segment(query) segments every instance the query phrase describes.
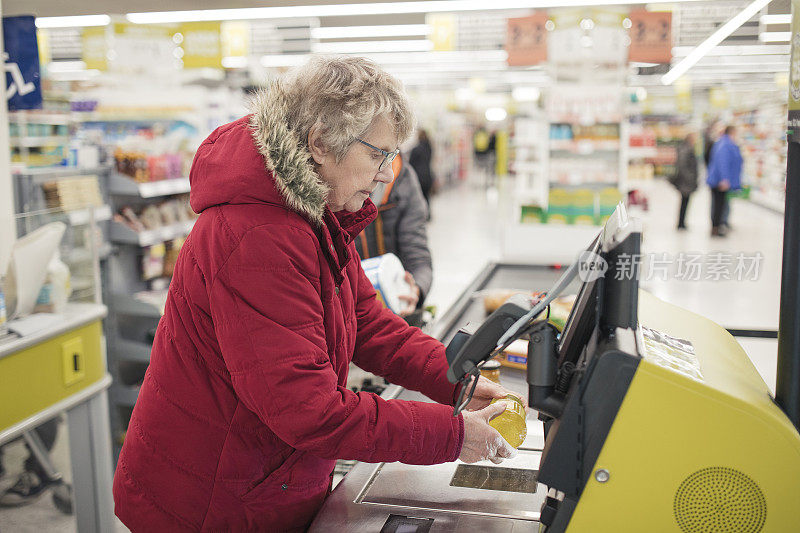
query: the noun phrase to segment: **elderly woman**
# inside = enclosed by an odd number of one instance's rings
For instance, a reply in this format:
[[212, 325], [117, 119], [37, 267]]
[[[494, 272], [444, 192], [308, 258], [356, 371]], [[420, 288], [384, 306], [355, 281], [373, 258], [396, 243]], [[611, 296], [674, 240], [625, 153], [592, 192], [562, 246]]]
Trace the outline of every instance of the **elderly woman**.
[[[481, 382], [468, 412], [453, 418], [451, 405], [458, 390], [446, 380], [445, 347], [382, 307], [361, 266], [352, 240], [377, 214], [369, 195], [377, 183], [392, 181], [391, 161], [414, 127], [410, 106], [399, 82], [367, 60], [318, 59], [279, 80], [255, 98], [253, 114], [215, 130], [198, 149], [191, 172], [191, 206], [200, 216], [179, 255], [164, 315], [159, 324], [148, 369], [128, 429], [114, 479], [116, 513], [132, 531], [281, 531], [306, 529], [329, 492], [336, 458], [421, 464], [488, 459], [498, 462], [515, 452], [487, 422], [504, 408], [489, 401], [506, 393], [500, 386]], [[370, 393], [354, 393], [345, 387], [349, 362], [427, 396], [439, 403], [388, 401]]]

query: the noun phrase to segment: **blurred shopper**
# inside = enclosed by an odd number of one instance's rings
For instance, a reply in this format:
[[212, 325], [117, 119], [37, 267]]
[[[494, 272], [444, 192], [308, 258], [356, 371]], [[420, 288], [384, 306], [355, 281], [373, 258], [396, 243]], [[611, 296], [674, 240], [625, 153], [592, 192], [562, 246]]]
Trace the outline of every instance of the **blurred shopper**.
[[428, 207], [428, 220], [430, 217], [430, 196], [434, 183], [434, 177], [431, 169], [432, 157], [432, 146], [428, 137], [427, 132], [423, 129], [418, 129], [418, 142], [411, 151], [408, 161], [410, 165], [414, 169], [420, 184], [422, 194]]
[[[391, 163], [415, 127], [410, 105], [400, 83], [371, 61], [355, 57], [317, 58], [283, 76], [255, 96], [252, 114], [215, 130], [198, 148], [191, 170], [191, 206], [200, 215], [180, 252], [145, 377], [138, 395], [114, 478], [115, 513], [133, 531], [301, 531], [307, 529], [330, 491], [336, 459], [424, 464], [490, 459], [498, 463], [516, 452], [487, 421], [503, 412], [503, 403], [489, 404], [508, 393], [502, 386], [480, 379], [469, 410], [454, 418], [452, 405], [460, 389], [448, 382], [445, 347], [381, 305], [357, 258], [354, 239], [378, 214], [369, 194], [380, 184], [393, 181]], [[345, 388], [350, 361], [365, 370], [422, 393], [439, 403], [387, 400], [370, 393], [355, 393]]]
[[493, 151], [492, 138], [488, 131], [481, 125], [475, 132], [473, 136], [474, 164], [478, 176], [479, 184], [483, 186], [489, 186], [491, 183], [491, 177], [493, 172], [492, 149]]
[[[28, 437], [34, 437], [38, 444], [33, 444], [39, 448], [35, 453], [26, 437], [25, 445], [28, 455], [23, 464], [23, 470], [12, 485], [5, 490], [0, 497], [0, 507], [16, 507], [28, 505], [34, 503], [47, 493], [52, 492], [52, 500], [57, 509], [66, 514], [72, 514], [72, 486], [65, 482], [46, 456], [52, 449], [55, 443], [61, 421], [61, 417], [56, 417], [36, 427]], [[3, 449], [7, 444], [0, 448], [0, 479], [5, 473], [3, 461]], [[41, 454], [45, 454], [44, 458], [40, 460]], [[47, 464], [42, 463], [47, 460]]]
[[711, 149], [708, 174], [706, 182], [711, 189], [712, 197], [711, 209], [712, 229], [712, 236], [725, 236], [725, 230], [722, 224], [723, 216], [728, 200], [727, 193], [731, 190], [737, 190], [741, 188], [741, 173], [743, 160], [739, 148], [734, 141], [735, 127], [730, 125], [725, 128], [724, 133]]
[[[28, 455], [24, 463], [23, 471], [12, 486], [5, 491], [0, 497], [0, 507], [13, 507], [26, 505], [35, 502], [46, 493], [51, 484], [49, 476], [26, 443]], [[55, 418], [38, 426], [34, 429], [45, 448], [48, 453], [53, 447], [57, 436], [60, 419]], [[3, 455], [3, 448], [0, 448], [0, 475], [4, 474]]]
[[718, 127], [718, 123], [715, 121], [709, 123], [703, 133], [703, 157], [705, 166], [708, 171], [712, 148], [719, 136]]
[[693, 133], [689, 133], [681, 144], [677, 150], [676, 171], [670, 180], [673, 185], [681, 195], [681, 201], [678, 220], [677, 230], [686, 230], [685, 219], [690, 198], [693, 192], [697, 189], [698, 171], [698, 163], [695, 151], [696, 135]]
[[395, 159], [392, 165], [396, 178], [390, 183], [379, 183], [370, 196], [378, 211], [375, 220], [366, 227], [355, 241], [361, 259], [391, 253], [396, 254], [406, 271], [406, 281], [412, 289], [411, 295], [399, 295], [406, 306], [399, 314], [406, 319], [421, 307], [432, 283], [432, 262], [427, 240], [427, 209], [414, 168], [405, 163], [402, 152]]

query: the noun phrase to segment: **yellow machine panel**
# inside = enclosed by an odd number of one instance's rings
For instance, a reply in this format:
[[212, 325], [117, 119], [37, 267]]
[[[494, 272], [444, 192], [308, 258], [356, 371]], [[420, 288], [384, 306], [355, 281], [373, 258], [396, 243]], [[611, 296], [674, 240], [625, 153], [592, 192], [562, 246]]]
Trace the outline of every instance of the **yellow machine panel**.
[[12, 354], [0, 359], [0, 430], [11, 426], [98, 381], [104, 376], [106, 368], [101, 342], [101, 320], [91, 323]]
[[744, 533], [800, 531], [800, 434], [771, 398], [770, 391], [743, 350], [728, 332], [709, 320], [666, 303], [645, 292], [639, 292], [639, 324], [692, 343], [697, 357], [699, 375], [673, 370], [645, 349], [640, 363], [568, 526], [568, 532], [650, 532], [663, 531]]

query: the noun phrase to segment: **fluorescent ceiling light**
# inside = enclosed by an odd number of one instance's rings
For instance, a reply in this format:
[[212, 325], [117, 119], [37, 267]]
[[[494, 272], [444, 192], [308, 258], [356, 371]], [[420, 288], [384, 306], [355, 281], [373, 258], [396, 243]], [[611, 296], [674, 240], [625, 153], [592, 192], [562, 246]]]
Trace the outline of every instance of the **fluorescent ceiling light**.
[[[441, 72], [469, 72], [473, 74], [476, 72], [475, 65], [467, 63], [452, 63], [450, 64], [437, 64], [435, 68], [435, 72], [432, 72], [430, 66], [426, 64], [395, 66], [390, 65], [385, 67], [386, 70], [393, 74], [419, 73], [426, 75], [434, 75]], [[500, 64], [496, 65], [480, 66], [480, 72], [501, 71], [506, 71], [505, 65]]]
[[522, 86], [513, 88], [512, 93], [512, 98], [519, 102], [533, 102], [538, 101], [541, 95], [541, 90], [537, 87], [528, 87]]
[[696, 73], [709, 73], [707, 72], [721, 73], [742, 74], [768, 72], [789, 72], [788, 64], [760, 64], [756, 65], [726, 65], [714, 66], [710, 65], [702, 67], [697, 67], [691, 71], [693, 76]]
[[100, 71], [95, 69], [88, 69], [90, 70], [76, 71], [55, 72], [49, 73], [49, 78], [55, 81], [87, 81], [97, 77], [100, 75]]
[[305, 64], [309, 60], [311, 56], [307, 54], [272, 54], [270, 55], [265, 55], [261, 57], [260, 62], [262, 66], [268, 68], [292, 67]]
[[764, 25], [791, 24], [791, 14], [772, 14], [770, 15], [764, 15], [760, 17], [760, 23]]
[[403, 25], [365, 26], [335, 27], [321, 27], [311, 28], [311, 37], [317, 39], [361, 38], [376, 37], [422, 36], [430, 35], [431, 31], [431, 26], [426, 24], [407, 24]]
[[759, 41], [764, 42], [787, 42], [791, 41], [792, 33], [788, 31], [786, 32], [763, 32], [759, 34]]
[[[598, 5], [615, 5], [646, 4], [639, 0], [496, 0], [488, 4], [483, 0], [433, 0], [422, 1], [316, 5], [248, 8], [175, 11], [140, 13], [129, 13], [125, 16], [130, 22], [143, 24], [200, 21], [266, 19], [373, 15], [384, 15], [406, 13], [427, 13], [473, 11], [488, 11], [559, 7], [580, 7]], [[699, 0], [676, 0], [672, 3], [686, 2]]]
[[86, 70], [86, 63], [83, 61], [51, 61], [48, 65], [47, 70], [51, 73], [78, 72], [82, 72]]
[[664, 85], [670, 85], [678, 78], [689, 70], [697, 61], [731, 34], [743, 24], [750, 19], [772, 0], [755, 0], [746, 7], [739, 13], [719, 28], [710, 36], [693, 50], [667, 73], [660, 79]]
[[36, 17], [35, 22], [36, 28], [57, 28], [78, 27], [101, 26], [107, 26], [110, 22], [110, 17], [107, 15], [84, 15], [80, 16], [46, 17]]
[[[470, 64], [476, 69], [480, 69], [487, 64], [500, 63], [504, 64], [507, 58], [507, 53], [503, 50], [478, 50], [474, 51], [438, 51], [416, 52], [389, 52], [367, 53], [361, 54], [385, 67], [389, 65], [400, 65], [407, 64], [413, 66], [423, 64], [433, 68], [443, 64], [463, 63]], [[311, 54], [272, 54], [262, 56], [260, 60], [263, 67], [289, 67], [304, 64], [310, 59]]]
[[[788, 56], [791, 48], [787, 45], [726, 45], [724, 46], [719, 46], [707, 52], [706, 56], [731, 56], [754, 55], [765, 55], [784, 54]], [[673, 47], [672, 52], [673, 57], [687, 57], [694, 49], [693, 47]]]
[[222, 57], [221, 63], [223, 67], [229, 69], [233, 69], [246, 68], [248, 65], [248, 61], [247, 57], [239, 56], [231, 56], [229, 57]]
[[492, 122], [499, 122], [505, 120], [507, 116], [507, 113], [505, 109], [498, 107], [493, 107], [486, 110], [485, 115], [486, 120]]
[[401, 40], [379, 41], [361, 41], [322, 43], [313, 43], [312, 48], [313, 52], [327, 54], [358, 54], [374, 52], [422, 52], [432, 50], [433, 44], [430, 40], [424, 39], [419, 40]]

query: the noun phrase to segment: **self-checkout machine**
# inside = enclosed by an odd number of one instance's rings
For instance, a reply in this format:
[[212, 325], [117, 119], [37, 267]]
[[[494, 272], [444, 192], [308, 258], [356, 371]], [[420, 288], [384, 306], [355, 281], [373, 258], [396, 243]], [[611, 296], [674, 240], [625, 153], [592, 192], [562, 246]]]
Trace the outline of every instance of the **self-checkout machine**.
[[[638, 288], [637, 261], [641, 238], [640, 224], [619, 207], [596, 240], [540, 302], [534, 304], [528, 297], [513, 297], [476, 328], [465, 325], [448, 344], [449, 379], [463, 383], [456, 411], [468, 402], [482, 362], [499, 353], [517, 338], [528, 338], [528, 401], [544, 423], [544, 435], [530, 435], [517, 457], [498, 466], [490, 463], [419, 466], [397, 464], [359, 465], [332, 494], [312, 527], [312, 532], [333, 528], [382, 531], [621, 531], [748, 532], [800, 530], [800, 510], [797, 497], [800, 486], [799, 379], [786, 380], [786, 371], [798, 373], [798, 346], [782, 345], [776, 400], [744, 352], [726, 330], [709, 320], [659, 300]], [[539, 318], [549, 302], [578, 273], [583, 281], [571, 315], [561, 335], [548, 321]], [[784, 289], [798, 286], [796, 273], [784, 272]], [[796, 317], [782, 314], [782, 326]]]

